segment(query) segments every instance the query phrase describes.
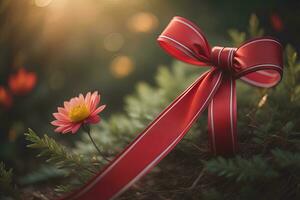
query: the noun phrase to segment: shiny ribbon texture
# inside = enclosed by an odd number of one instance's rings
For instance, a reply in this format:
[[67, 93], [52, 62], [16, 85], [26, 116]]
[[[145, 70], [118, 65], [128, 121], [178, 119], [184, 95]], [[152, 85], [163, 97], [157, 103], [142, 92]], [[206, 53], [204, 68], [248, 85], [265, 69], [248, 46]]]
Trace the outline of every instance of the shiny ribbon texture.
[[204, 73], [166, 108], [139, 136], [103, 170], [82, 188], [77, 191], [62, 199], [69, 200], [105, 200], [112, 199], [118, 196], [127, 189], [136, 181], [148, 172], [173, 149], [188, 131], [194, 122], [204, 110], [208, 107], [208, 129], [211, 151], [217, 155], [230, 155], [235, 153], [238, 149], [236, 122], [237, 124], [236, 94], [235, 85], [236, 79], [240, 79], [247, 83], [259, 87], [267, 88], [275, 86], [281, 79], [283, 71], [282, 50], [281, 44], [275, 39], [268, 37], [257, 38], [246, 42], [237, 48], [219, 47], [219, 46], [211, 48], [203, 33], [195, 24], [184, 18], [180, 17], [174, 17], [164, 31], [158, 38], [158, 42], [163, 49], [172, 56], [184, 62], [199, 66], [212, 66], [211, 70]]

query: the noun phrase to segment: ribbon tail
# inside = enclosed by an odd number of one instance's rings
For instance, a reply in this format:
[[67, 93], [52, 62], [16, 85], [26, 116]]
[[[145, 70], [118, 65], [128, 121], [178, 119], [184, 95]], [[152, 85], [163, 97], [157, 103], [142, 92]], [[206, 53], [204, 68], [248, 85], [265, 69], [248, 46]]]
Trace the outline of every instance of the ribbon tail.
[[189, 130], [192, 124], [203, 110], [207, 107], [211, 99], [222, 81], [222, 73], [215, 69], [205, 73], [200, 77], [175, 100], [122, 152], [101, 172], [97, 175], [81, 189], [66, 197], [62, 200], [73, 200], [77, 199], [84, 200], [105, 200], [112, 199], [118, 196], [128, 188], [136, 181], [148, 172], [162, 159], [170, 152]]
[[238, 147], [237, 142], [237, 138], [236, 117], [237, 119], [236, 110], [236, 89], [235, 80], [227, 74], [224, 75], [222, 82], [218, 90], [210, 103], [208, 110], [208, 126], [211, 148], [212, 152], [216, 155], [231, 155], [236, 152]]

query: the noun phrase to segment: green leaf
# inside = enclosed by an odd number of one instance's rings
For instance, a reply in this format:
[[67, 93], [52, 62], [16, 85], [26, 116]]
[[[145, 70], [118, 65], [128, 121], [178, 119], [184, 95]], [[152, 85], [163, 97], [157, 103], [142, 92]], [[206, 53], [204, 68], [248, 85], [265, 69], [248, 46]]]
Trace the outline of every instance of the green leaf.
[[233, 42], [234, 46], [238, 46], [246, 40], [246, 33], [244, 32], [239, 32], [238, 30], [234, 29], [230, 29], [229, 28], [228, 33], [230, 37]]
[[248, 27], [249, 34], [251, 38], [255, 37], [259, 37], [264, 35], [264, 30], [261, 28], [260, 27], [259, 21], [256, 15], [255, 14], [251, 14], [249, 21], [249, 29]]

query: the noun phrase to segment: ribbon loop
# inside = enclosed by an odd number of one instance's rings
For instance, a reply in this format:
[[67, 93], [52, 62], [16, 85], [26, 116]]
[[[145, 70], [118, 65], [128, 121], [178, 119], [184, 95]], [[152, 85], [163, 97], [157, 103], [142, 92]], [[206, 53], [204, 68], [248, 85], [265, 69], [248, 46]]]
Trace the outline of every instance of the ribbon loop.
[[236, 78], [239, 78], [244, 81], [254, 86], [267, 88], [272, 87], [278, 84], [282, 78], [283, 68], [283, 64], [282, 47], [280, 43], [276, 39], [269, 37], [261, 37], [248, 41], [243, 44], [236, 50], [235, 55], [233, 61], [235, 68], [239, 69], [236, 74]]
[[174, 17], [166, 28], [158, 38], [158, 42], [163, 49], [168, 53], [174, 57], [182, 61], [195, 65], [202, 66], [207, 66], [210, 62], [210, 47], [205, 37], [200, 29], [194, 24], [188, 20], [184, 18], [180, 17]]

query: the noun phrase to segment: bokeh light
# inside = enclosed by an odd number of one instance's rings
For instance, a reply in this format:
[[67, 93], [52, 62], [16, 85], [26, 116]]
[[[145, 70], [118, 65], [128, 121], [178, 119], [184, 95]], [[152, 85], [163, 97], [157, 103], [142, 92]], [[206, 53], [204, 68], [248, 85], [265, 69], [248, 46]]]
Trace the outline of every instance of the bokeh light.
[[133, 72], [134, 68], [134, 63], [132, 59], [127, 56], [116, 56], [118, 57], [114, 58], [110, 66], [110, 68], [112, 75], [116, 78], [123, 78], [127, 76]]
[[139, 32], [143, 33], [152, 32], [158, 25], [158, 20], [156, 16], [151, 13], [147, 12], [140, 12], [134, 15], [130, 18], [129, 19], [127, 24], [129, 29], [134, 32]]
[[124, 44], [124, 37], [119, 33], [113, 33], [109, 34], [109, 35], [105, 37], [103, 42], [104, 44], [104, 48], [109, 51], [114, 52], [115, 52], [121, 49]]
[[34, 0], [36, 6], [41, 7], [45, 7], [49, 5], [52, 1], [53, 0]]

